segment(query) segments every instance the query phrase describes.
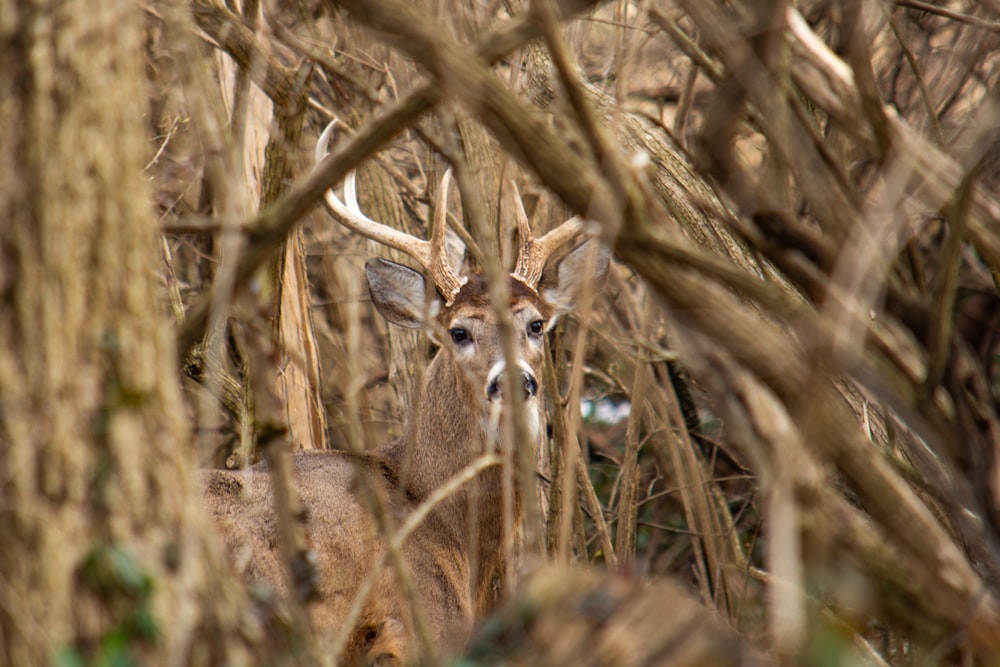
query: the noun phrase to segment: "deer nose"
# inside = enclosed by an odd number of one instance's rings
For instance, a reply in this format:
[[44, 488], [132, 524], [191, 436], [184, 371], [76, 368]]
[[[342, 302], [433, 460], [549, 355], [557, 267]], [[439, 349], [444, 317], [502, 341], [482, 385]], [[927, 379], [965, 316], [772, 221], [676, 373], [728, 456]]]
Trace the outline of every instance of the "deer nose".
[[[487, 396], [488, 400], [494, 400], [501, 399], [503, 395], [503, 382], [504, 374], [501, 368], [501, 372], [495, 374], [492, 380], [488, 383], [487, 390]], [[524, 397], [529, 398], [535, 396], [538, 390], [538, 383], [534, 375], [529, 372], [522, 370], [520, 373], [521, 384], [524, 391]]]

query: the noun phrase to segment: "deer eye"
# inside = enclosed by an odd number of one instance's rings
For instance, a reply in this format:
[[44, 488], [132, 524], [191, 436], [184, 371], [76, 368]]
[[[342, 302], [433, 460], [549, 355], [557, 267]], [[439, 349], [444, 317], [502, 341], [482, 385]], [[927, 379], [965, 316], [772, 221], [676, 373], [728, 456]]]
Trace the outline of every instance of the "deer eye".
[[544, 330], [545, 324], [545, 320], [533, 320], [529, 325], [529, 331], [533, 334], [537, 335], [541, 334]]
[[471, 340], [467, 330], [456, 326], [448, 331], [454, 344], [460, 344]]

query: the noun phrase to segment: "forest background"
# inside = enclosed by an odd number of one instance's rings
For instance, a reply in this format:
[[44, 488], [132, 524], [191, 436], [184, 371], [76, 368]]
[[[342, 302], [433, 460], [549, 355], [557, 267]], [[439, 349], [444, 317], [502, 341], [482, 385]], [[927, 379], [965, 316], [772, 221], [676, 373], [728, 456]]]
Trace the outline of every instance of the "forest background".
[[[4, 664], [286, 664], [330, 660], [289, 627], [259, 623], [250, 592], [233, 578], [198, 495], [197, 468], [245, 466], [266, 449], [343, 447], [397, 435], [416, 391], [427, 341], [389, 330], [370, 310], [361, 277], [363, 260], [384, 251], [345, 233], [319, 205], [322, 192], [359, 167], [363, 207], [372, 217], [420, 235], [443, 168], [455, 165], [463, 201], [452, 209], [459, 229], [478, 216], [494, 234], [474, 239], [480, 252], [508, 253], [512, 223], [500, 193], [514, 180], [537, 228], [577, 214], [591, 219], [616, 256], [607, 286], [553, 333], [548, 404], [550, 444], [538, 457], [538, 497], [526, 545], [534, 561], [579, 562], [591, 569], [547, 571], [544, 587], [527, 578], [521, 604], [499, 614], [470, 648], [470, 664], [739, 664], [740, 660], [817, 665], [997, 664], [1000, 659], [1000, 171], [998, 76], [1000, 2], [905, 0], [460, 3], [443, 0], [63, 2], [0, 0], [0, 593], [0, 661]], [[353, 130], [318, 169], [311, 157], [317, 134], [334, 117]], [[571, 514], [572, 540], [556, 540], [562, 512]]]

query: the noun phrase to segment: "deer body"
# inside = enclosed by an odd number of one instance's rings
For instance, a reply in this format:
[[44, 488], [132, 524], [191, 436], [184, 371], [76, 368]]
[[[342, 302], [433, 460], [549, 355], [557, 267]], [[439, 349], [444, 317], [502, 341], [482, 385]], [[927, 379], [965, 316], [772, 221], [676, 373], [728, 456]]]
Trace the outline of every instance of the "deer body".
[[[299, 452], [292, 457], [302, 505], [308, 513], [310, 546], [317, 557], [320, 601], [310, 606], [313, 626], [318, 637], [332, 638], [340, 631], [361, 586], [386, 549], [365, 506], [358, 497], [355, 461], [339, 452]], [[489, 600], [474, 600], [473, 587], [488, 590], [471, 579], [477, 548], [469, 543], [460, 505], [468, 501], [458, 495], [431, 513], [403, 544], [402, 554], [416, 591], [418, 604], [432, 632], [436, 648], [448, 654], [461, 646], [474, 618], [489, 610]], [[239, 573], [248, 581], [266, 583], [285, 594], [285, 565], [280, 555], [268, 471], [261, 465], [245, 473], [209, 472], [205, 491], [211, 495], [213, 513], [222, 530]], [[409, 616], [391, 567], [383, 567], [347, 645], [346, 664], [366, 664], [408, 660], [412, 655], [404, 625]], [[391, 509], [398, 525], [419, 502], [416, 498], [401, 499], [392, 463], [375, 456], [363, 461], [365, 471], [392, 500]], [[487, 581], [486, 568], [497, 568], [496, 550], [492, 559], [481, 560], [480, 579]], [[488, 544], [497, 537], [482, 533], [480, 544]]]
[[[331, 637], [340, 630], [361, 586], [386, 550], [378, 531], [358, 493], [359, 473], [375, 484], [388, 505], [391, 522], [397, 526], [438, 488], [485, 453], [507, 446], [499, 435], [498, 418], [504, 404], [506, 365], [515, 363], [530, 432], [537, 441], [541, 423], [540, 386], [545, 333], [555, 318], [575, 301], [585, 266], [599, 279], [607, 268], [607, 253], [587, 251], [586, 243], [541, 275], [549, 254], [571, 236], [563, 227], [535, 241], [521, 210], [521, 257], [508, 285], [509, 307], [514, 323], [518, 359], [509, 362], [503, 357], [498, 321], [484, 280], [477, 275], [461, 276], [448, 264], [443, 251], [444, 220], [439, 219], [432, 244], [407, 237], [363, 217], [353, 200], [353, 177], [348, 177], [347, 207], [330, 192], [326, 200], [342, 222], [363, 234], [412, 253], [430, 275], [437, 290], [429, 290], [421, 273], [386, 260], [369, 260], [366, 271], [372, 303], [387, 320], [402, 327], [424, 327], [440, 347], [425, 372], [420, 397], [404, 437], [372, 453], [357, 456], [334, 452], [303, 452], [292, 455], [297, 486], [307, 516], [310, 545], [316, 555], [321, 599], [310, 608], [316, 634]], [[490, 467], [436, 505], [402, 544], [401, 552], [436, 649], [447, 654], [460, 648], [475, 620], [492, 609], [504, 568], [503, 478], [499, 467]], [[285, 566], [280, 555], [268, 473], [261, 465], [242, 472], [210, 471], [204, 477], [206, 503], [220, 527], [236, 568], [247, 580], [262, 581], [284, 591]], [[394, 570], [386, 566], [378, 576], [349, 642], [347, 662], [396, 663], [415, 657], [406, 627], [410, 614], [399, 591]], [[319, 142], [325, 155], [326, 131]]]

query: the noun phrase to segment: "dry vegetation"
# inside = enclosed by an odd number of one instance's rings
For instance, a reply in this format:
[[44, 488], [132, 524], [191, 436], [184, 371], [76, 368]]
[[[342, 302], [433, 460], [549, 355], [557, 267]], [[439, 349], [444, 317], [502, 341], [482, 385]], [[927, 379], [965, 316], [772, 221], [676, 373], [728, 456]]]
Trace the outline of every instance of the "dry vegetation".
[[[316, 204], [320, 192], [359, 165], [365, 209], [373, 217], [422, 234], [438, 174], [454, 164], [465, 203], [452, 211], [483, 253], [509, 253], [510, 213], [499, 204], [502, 184], [516, 179], [536, 226], [545, 228], [575, 212], [595, 220], [617, 257], [608, 286], [552, 336], [548, 449], [520, 482], [539, 491], [526, 510], [524, 562], [589, 563], [655, 584], [622, 593], [610, 579], [529, 589], [532, 613], [500, 615], [470, 650], [469, 664], [584, 664], [691, 664], [737, 660], [737, 646], [685, 663], [676, 632], [700, 613], [662, 580], [678, 581], [768, 664], [995, 664], [1000, 658], [1000, 168], [998, 77], [1000, 4], [966, 1], [725, 2], [505, 3], [292, 0], [225, 8], [219, 0], [193, 0], [189, 7], [148, 7], [151, 177], [164, 231], [164, 280], [179, 330], [185, 372], [204, 465], [243, 465], [287, 425], [296, 447], [365, 447], [398, 433], [427, 353], [427, 341], [389, 331], [369, 312], [360, 261], [381, 251], [347, 235]], [[637, 604], [646, 622], [617, 626], [656, 646], [647, 652], [601, 647], [596, 632], [568, 629], [595, 598], [615, 601], [599, 612], [621, 620]], [[335, 116], [356, 130], [319, 169], [311, 171], [311, 148], [320, 129]], [[604, 422], [604, 410], [631, 408]]]

